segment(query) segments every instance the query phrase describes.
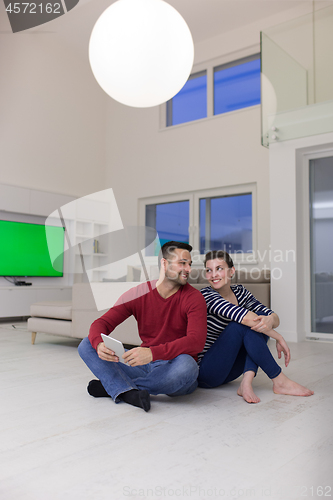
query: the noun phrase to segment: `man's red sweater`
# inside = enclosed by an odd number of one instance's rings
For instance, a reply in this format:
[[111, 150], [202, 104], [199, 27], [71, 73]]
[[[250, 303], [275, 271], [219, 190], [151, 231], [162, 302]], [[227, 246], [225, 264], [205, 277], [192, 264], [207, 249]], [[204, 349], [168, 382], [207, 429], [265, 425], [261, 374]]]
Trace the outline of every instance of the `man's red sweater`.
[[138, 323], [138, 331], [142, 342], [141, 347], [150, 347], [153, 357], [153, 361], [160, 359], [165, 360], [173, 359], [181, 354], [188, 354], [197, 360], [197, 355], [204, 348], [207, 332], [207, 312], [206, 303], [201, 293], [189, 284], [182, 285], [177, 292], [166, 299], [162, 298], [157, 290], [156, 282], [143, 283], [123, 294], [114, 306], [100, 318], [93, 322], [90, 328], [89, 339], [92, 346], [96, 349], [98, 344], [102, 341], [101, 333], [108, 334], [131, 315], [135, 317]]

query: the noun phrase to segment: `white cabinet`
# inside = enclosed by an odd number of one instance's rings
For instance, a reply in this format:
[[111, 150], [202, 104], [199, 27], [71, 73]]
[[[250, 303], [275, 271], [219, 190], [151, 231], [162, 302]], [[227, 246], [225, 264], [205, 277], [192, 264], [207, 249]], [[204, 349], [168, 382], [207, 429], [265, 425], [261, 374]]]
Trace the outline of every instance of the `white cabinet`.
[[57, 193], [47, 192], [3, 184], [0, 184], [0, 210], [4, 210], [8, 212], [45, 216], [47, 216], [52, 212], [63, 205], [68, 203], [75, 199], [73, 196], [63, 195]]
[[99, 236], [109, 233], [109, 224], [98, 221], [76, 219], [75, 224], [75, 242], [76, 246], [75, 263], [75, 272], [78, 273], [82, 272], [82, 267], [80, 251], [78, 245], [81, 244], [81, 249], [85, 267], [90, 281], [102, 281], [102, 278], [106, 276], [107, 273], [105, 269], [99, 269], [103, 266], [107, 264], [107, 249], [104, 249], [100, 244]]
[[74, 197], [59, 194], [35, 190], [30, 189], [30, 213], [38, 215], [47, 216], [53, 212], [56, 209], [72, 201]]
[[72, 292], [72, 288], [68, 287], [56, 288], [36, 286], [32, 285], [33, 286], [26, 286], [20, 287], [16, 286], [12, 287], [0, 287], [0, 318], [10, 317], [29, 316], [30, 314], [30, 307], [33, 303], [37, 302], [59, 300], [71, 300]]
[[0, 210], [5, 210], [9, 212], [30, 213], [30, 191], [27, 189], [19, 187], [0, 184]]

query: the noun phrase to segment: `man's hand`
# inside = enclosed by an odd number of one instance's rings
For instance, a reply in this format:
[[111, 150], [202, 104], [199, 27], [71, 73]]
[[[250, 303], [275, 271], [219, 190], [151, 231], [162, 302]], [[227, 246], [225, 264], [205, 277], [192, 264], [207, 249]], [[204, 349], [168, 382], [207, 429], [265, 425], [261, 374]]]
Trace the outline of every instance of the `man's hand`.
[[122, 356], [122, 357], [127, 364], [131, 366], [138, 366], [147, 364], [153, 360], [152, 352], [151, 352], [150, 348], [138, 347], [137, 347], [125, 352]]
[[115, 362], [119, 362], [119, 358], [115, 355], [114, 351], [111, 350], [105, 346], [104, 342], [102, 342], [97, 345], [97, 349], [96, 350], [98, 355], [100, 359], [107, 361]]
[[274, 327], [274, 318], [271, 317], [273, 316], [259, 316], [255, 319], [256, 323], [251, 329], [256, 331], [260, 333], [263, 333], [269, 335], [269, 333]]
[[284, 353], [285, 361], [285, 366], [287, 367], [290, 361], [290, 350], [286, 342], [282, 336], [280, 336], [279, 340], [276, 340], [276, 347], [278, 355], [278, 358], [281, 359], [282, 352]]

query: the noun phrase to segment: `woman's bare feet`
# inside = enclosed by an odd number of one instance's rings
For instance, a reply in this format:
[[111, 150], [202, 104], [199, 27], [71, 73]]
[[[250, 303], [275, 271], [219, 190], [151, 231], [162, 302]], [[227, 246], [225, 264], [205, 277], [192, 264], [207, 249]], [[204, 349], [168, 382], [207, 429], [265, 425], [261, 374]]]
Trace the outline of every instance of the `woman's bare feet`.
[[241, 383], [237, 391], [238, 396], [242, 396], [247, 403], [256, 403], [260, 402], [260, 398], [254, 393], [252, 386], [252, 382], [255, 375], [253, 371], [247, 371], [249, 372], [245, 372]]
[[304, 397], [313, 395], [315, 392], [291, 380], [285, 375], [281, 372], [276, 378], [272, 379], [273, 383], [273, 392], [276, 394], [292, 395], [297, 396], [302, 396]]

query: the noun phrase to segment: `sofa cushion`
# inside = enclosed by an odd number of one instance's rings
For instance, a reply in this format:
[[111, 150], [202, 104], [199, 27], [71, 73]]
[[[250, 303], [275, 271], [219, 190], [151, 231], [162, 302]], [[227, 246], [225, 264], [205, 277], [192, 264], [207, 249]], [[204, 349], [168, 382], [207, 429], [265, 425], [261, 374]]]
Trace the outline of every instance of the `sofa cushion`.
[[[270, 283], [270, 269], [264, 269], [260, 270], [256, 268], [252, 268], [252, 269], [236, 271], [232, 283]], [[191, 270], [191, 272], [188, 281], [191, 284], [204, 284], [208, 285], [208, 280], [206, 279], [205, 268], [195, 268]]]
[[72, 319], [72, 301], [46, 301], [44, 302], [39, 302], [31, 305], [30, 310], [30, 315], [33, 317], [38, 317], [68, 320]]
[[249, 290], [251, 294], [253, 294], [255, 298], [265, 306], [269, 308], [270, 308], [270, 284], [266, 283], [259, 283], [251, 282], [253, 283], [248, 282], [250, 283], [245, 283], [244, 286], [247, 290]]
[[127, 277], [127, 275], [124, 275], [124, 276], [117, 278], [104, 278], [103, 277], [102, 282], [125, 282]]
[[199, 267], [192, 267], [188, 280], [189, 283], [192, 284], [199, 283], [203, 283], [208, 284], [206, 277], [205, 268], [201, 266]]
[[251, 268], [253, 269], [240, 270], [236, 270], [235, 274], [234, 283], [239, 283], [243, 284], [248, 283], [270, 283], [270, 269], [264, 269], [260, 270], [257, 268]]
[[[63, 336], [76, 337], [73, 333], [73, 328], [72, 321], [68, 321], [53, 319], [36, 317], [32, 317], [28, 319], [28, 331], [42, 333], [48, 333], [54, 335], [59, 335]], [[84, 338], [80, 336], [76, 338]]]
[[204, 270], [202, 267], [198, 268], [192, 267], [191, 271], [188, 278], [188, 283], [193, 284], [201, 282]]
[[[141, 276], [141, 267], [133, 266], [131, 266], [131, 273], [130, 273], [128, 268], [127, 278], [126, 281], [131, 282], [140, 282]], [[127, 267], [129, 268], [129, 266]]]
[[201, 269], [198, 279], [198, 283], [200, 283], [208, 285], [208, 281], [206, 277], [206, 274], [205, 269]]

